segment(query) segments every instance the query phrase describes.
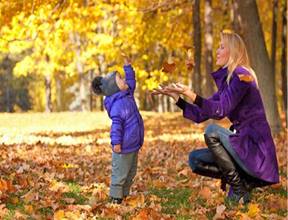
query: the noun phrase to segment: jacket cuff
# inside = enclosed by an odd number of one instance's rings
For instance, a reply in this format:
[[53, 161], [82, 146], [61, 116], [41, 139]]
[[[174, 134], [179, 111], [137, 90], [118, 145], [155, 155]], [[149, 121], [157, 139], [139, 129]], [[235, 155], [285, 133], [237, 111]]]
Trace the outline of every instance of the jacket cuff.
[[202, 97], [196, 94], [196, 99], [195, 97], [194, 104], [195, 104], [200, 107], [202, 107], [203, 99]]
[[176, 103], [177, 106], [183, 110], [185, 109], [185, 102], [180, 96], [178, 100]]

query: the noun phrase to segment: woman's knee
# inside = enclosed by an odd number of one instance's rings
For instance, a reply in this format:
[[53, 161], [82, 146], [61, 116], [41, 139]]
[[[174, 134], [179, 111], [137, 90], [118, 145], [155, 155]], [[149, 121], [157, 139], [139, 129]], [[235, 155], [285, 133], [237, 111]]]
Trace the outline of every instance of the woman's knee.
[[197, 165], [199, 161], [198, 160], [198, 154], [197, 150], [190, 152], [189, 157], [189, 165], [191, 168], [193, 172], [197, 169]]
[[220, 129], [218, 128], [222, 128], [218, 125], [216, 124], [211, 124], [207, 126], [205, 130], [205, 136], [216, 136], [214, 135], [218, 133], [216, 132]]

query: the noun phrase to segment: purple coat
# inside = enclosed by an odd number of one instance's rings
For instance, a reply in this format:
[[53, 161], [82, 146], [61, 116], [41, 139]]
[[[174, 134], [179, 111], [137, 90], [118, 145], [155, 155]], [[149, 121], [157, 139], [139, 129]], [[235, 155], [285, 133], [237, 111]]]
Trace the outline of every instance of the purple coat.
[[112, 146], [119, 144], [121, 145], [121, 153], [125, 154], [139, 150], [143, 144], [144, 138], [144, 126], [142, 118], [135, 102], [134, 95], [134, 91], [136, 86], [135, 73], [131, 65], [126, 65], [128, 66], [124, 66], [125, 76], [129, 89], [125, 91], [120, 91], [112, 95], [105, 98], [104, 103], [105, 107], [112, 122], [110, 133], [111, 143]]
[[182, 100], [183, 116], [197, 123], [210, 119], [221, 119], [228, 116], [237, 132], [229, 137], [231, 145], [238, 156], [249, 171], [256, 177], [269, 183], [275, 183], [279, 182], [278, 166], [275, 148], [269, 125], [267, 121], [263, 104], [259, 90], [250, 73], [245, 69], [241, 67], [237, 67], [232, 74], [229, 85], [226, 81], [228, 73], [227, 68], [221, 68], [212, 74], [218, 88], [217, 92], [207, 99], [197, 96], [195, 104], [190, 104]]

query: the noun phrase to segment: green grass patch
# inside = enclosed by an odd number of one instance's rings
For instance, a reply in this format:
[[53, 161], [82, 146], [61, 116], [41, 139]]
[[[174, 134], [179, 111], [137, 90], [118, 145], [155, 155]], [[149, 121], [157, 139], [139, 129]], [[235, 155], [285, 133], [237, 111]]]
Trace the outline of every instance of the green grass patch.
[[3, 217], [3, 220], [13, 220], [14, 219], [15, 211], [16, 210], [10, 210], [9, 208], [9, 212]]
[[[156, 188], [150, 189], [150, 193], [155, 195], [158, 197], [163, 199], [163, 203], [162, 201], [161, 204], [163, 208], [163, 212], [167, 214], [177, 215], [177, 209], [184, 208], [192, 208], [192, 207], [189, 201], [189, 198], [191, 194], [192, 190], [188, 188], [172, 189], [160, 188], [162, 189]], [[188, 219], [184, 216], [178, 216], [177, 220], [178, 219]]]
[[52, 207], [43, 207], [37, 210], [42, 214], [42, 215], [47, 216], [53, 215], [53, 211]]
[[270, 193], [276, 194], [282, 197], [287, 198], [288, 194], [287, 190], [286, 189], [282, 187], [279, 189], [274, 189], [270, 187], [268, 189], [269, 194]]
[[[85, 202], [88, 200], [86, 197], [79, 193], [74, 192], [70, 191], [72, 192], [67, 192], [63, 193], [63, 197], [66, 198], [71, 198], [75, 199], [75, 200], [74, 204], [78, 204], [82, 205], [86, 203]], [[62, 199], [62, 203], [66, 204], [67, 203], [63, 200]]]

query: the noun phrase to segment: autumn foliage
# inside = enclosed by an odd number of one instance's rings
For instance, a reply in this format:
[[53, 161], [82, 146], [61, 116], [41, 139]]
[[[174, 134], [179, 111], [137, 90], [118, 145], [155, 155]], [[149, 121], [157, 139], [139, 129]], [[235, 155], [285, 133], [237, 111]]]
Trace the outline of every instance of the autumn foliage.
[[[205, 147], [203, 132], [205, 125], [196, 125], [182, 118], [180, 113], [159, 114], [155, 113], [142, 112], [146, 129], [145, 134], [145, 143], [139, 154], [138, 172], [132, 190], [132, 194], [124, 201], [123, 205], [112, 205], [108, 203], [108, 197], [111, 168], [111, 152], [109, 134], [110, 123], [105, 113], [96, 112], [92, 113], [24, 114], [0, 115], [1, 155], [0, 170], [1, 174], [0, 183], [0, 219], [127, 219], [139, 220], [158, 219], [285, 219], [287, 215], [287, 181], [286, 177], [287, 169], [287, 149], [284, 135], [275, 138], [280, 169], [281, 183], [270, 187], [256, 189], [253, 193], [253, 198], [251, 204], [245, 206], [241, 204], [235, 207], [225, 202], [225, 193], [220, 190], [220, 181], [199, 176], [192, 173], [187, 162], [189, 152], [193, 149]], [[227, 121], [221, 121], [222, 126], [228, 126]]]

